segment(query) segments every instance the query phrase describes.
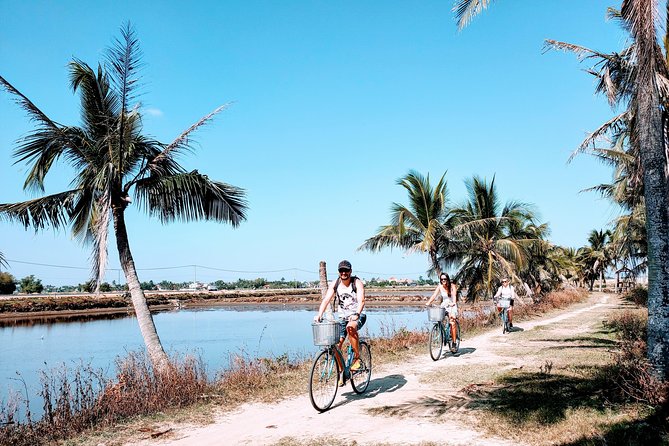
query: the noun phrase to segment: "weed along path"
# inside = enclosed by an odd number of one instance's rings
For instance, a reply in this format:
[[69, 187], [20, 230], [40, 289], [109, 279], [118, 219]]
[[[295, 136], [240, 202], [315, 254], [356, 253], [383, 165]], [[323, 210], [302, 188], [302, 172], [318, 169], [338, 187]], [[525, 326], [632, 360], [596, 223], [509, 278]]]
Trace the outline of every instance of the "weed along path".
[[490, 420], [493, 411], [504, 412], [505, 407], [496, 391], [508, 384], [500, 384], [499, 375], [519, 370], [534, 375], [557, 373], [561, 368], [571, 367], [572, 359], [560, 359], [564, 356], [580, 350], [585, 357], [596, 349], [603, 358], [614, 343], [607, 344], [606, 340], [596, 341], [596, 333], [601, 331], [601, 322], [611, 310], [622, 306], [617, 296], [594, 293], [584, 302], [535, 320], [518, 321], [511, 333], [504, 335], [497, 328], [470, 338], [464, 332], [459, 355], [445, 353], [439, 361], [432, 361], [427, 352], [401, 364], [392, 364], [375, 367], [367, 393], [357, 396], [348, 385], [340, 389], [332, 408], [324, 413], [319, 413], [312, 408], [307, 394], [269, 404], [256, 403], [243, 405], [236, 410], [217, 414], [213, 424], [203, 426], [183, 425], [162, 425], [160, 429], [168, 433], [155, 438], [137, 439], [129, 444], [146, 446], [219, 445], [301, 445], [324, 444], [393, 445], [498, 445], [547, 444], [540, 434], [519, 436], [495, 429]]

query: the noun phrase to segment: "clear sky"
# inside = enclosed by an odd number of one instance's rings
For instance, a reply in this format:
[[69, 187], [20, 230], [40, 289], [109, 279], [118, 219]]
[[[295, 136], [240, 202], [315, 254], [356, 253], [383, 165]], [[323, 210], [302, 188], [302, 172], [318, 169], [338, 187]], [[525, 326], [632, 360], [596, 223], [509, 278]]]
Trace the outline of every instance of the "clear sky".
[[[474, 175], [496, 180], [501, 199], [532, 202], [552, 229], [552, 242], [576, 248], [585, 244], [589, 230], [604, 228], [618, 213], [605, 199], [580, 190], [610, 180], [611, 170], [585, 154], [567, 165], [568, 156], [585, 136], [613, 115], [604, 98], [594, 95], [594, 80], [572, 54], [541, 51], [546, 38], [576, 43], [605, 52], [619, 50], [627, 40], [617, 24], [605, 20], [607, 6], [620, 7], [620, 0], [498, 0], [461, 33], [456, 29], [449, 1], [163, 1], [36, 1], [0, 0], [0, 73], [58, 123], [79, 125], [79, 104], [68, 85], [67, 64], [74, 56], [95, 67], [123, 24], [129, 20], [138, 34], [144, 57], [142, 101], [145, 133], [169, 143], [183, 130], [223, 103], [235, 103], [195, 136], [199, 150], [181, 159], [183, 165], [247, 190], [249, 206], [248, 220], [238, 228], [208, 222], [164, 225], [129, 207], [128, 224], [131, 246], [141, 280], [206, 281], [260, 277], [317, 280], [319, 260], [327, 261], [331, 278], [339, 260], [347, 257], [360, 277], [417, 277], [427, 270], [427, 256], [394, 250], [376, 254], [356, 250], [381, 225], [388, 223], [391, 202], [406, 203], [406, 193], [395, 181], [413, 168], [436, 181], [446, 170], [450, 199], [457, 203], [465, 198], [464, 180]], [[0, 250], [11, 261], [10, 271], [17, 279], [33, 273], [46, 284], [74, 284], [87, 280], [89, 251], [65, 232], [35, 232], [0, 220]], [[7, 92], [0, 91], [0, 203], [22, 201], [33, 197], [22, 190], [27, 167], [13, 164], [14, 144], [32, 125]], [[67, 188], [72, 173], [61, 163], [47, 179], [47, 194]], [[108, 280], [122, 280], [115, 244], [111, 244]], [[67, 266], [72, 268], [38, 266], [19, 262]]]

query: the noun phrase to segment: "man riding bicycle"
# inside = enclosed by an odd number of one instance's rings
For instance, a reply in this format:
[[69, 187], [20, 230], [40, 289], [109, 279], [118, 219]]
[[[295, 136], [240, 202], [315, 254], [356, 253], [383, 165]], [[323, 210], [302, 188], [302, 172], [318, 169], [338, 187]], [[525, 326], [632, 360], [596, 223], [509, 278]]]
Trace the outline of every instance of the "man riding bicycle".
[[[319, 308], [318, 314], [314, 318], [314, 322], [319, 322], [334, 296], [337, 303], [340, 328], [340, 340], [338, 346], [340, 350], [348, 333], [354, 356], [350, 371], [358, 371], [361, 366], [359, 358], [359, 339], [358, 332], [366, 322], [366, 316], [363, 312], [365, 303], [364, 287], [362, 281], [357, 277], [351, 275], [352, 271], [351, 262], [343, 259], [338, 266], [339, 277], [331, 282]], [[340, 378], [339, 385], [344, 386], [344, 380]], [[343, 370], [342, 364], [339, 364], [341, 370]], [[340, 359], [336, 357], [338, 364]]]
[[493, 298], [496, 303], [498, 314], [501, 314], [504, 308], [508, 309], [507, 313], [508, 315], [509, 327], [513, 327], [512, 320], [514, 299], [518, 298], [517, 297], [515, 289], [509, 282], [509, 278], [502, 278], [502, 285], [498, 289], [496, 293]]

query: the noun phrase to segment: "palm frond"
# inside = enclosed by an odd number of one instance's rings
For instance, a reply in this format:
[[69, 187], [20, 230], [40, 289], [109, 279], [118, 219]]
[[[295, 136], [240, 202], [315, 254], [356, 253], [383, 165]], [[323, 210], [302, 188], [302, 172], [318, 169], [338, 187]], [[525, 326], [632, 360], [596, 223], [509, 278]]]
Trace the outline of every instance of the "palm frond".
[[139, 204], [151, 215], [158, 217], [162, 222], [181, 221], [211, 220], [230, 223], [234, 228], [246, 219], [245, 215], [247, 207], [244, 190], [221, 182], [214, 181], [196, 171], [192, 172], [160, 177], [151, 177], [137, 181], [135, 190]]
[[58, 124], [52, 120], [44, 113], [31, 101], [4, 78], [5, 77], [0, 76], [0, 85], [7, 91], [14, 96], [14, 101], [27, 112], [31, 120], [36, 122], [40, 128], [56, 129], [58, 128]]
[[80, 194], [79, 190], [68, 191], [18, 203], [8, 204], [0, 204], [0, 218], [21, 223], [26, 229], [32, 227], [37, 231], [50, 226], [56, 229], [59, 229], [67, 225], [69, 221], [69, 215], [77, 198]]
[[218, 114], [229, 107], [233, 103], [226, 103], [200, 119], [177, 137], [173, 142], [166, 146], [164, 150], [155, 157], [147, 166], [149, 170], [159, 169], [161, 164], [165, 159], [173, 157], [173, 152], [190, 148], [189, 141], [189, 136], [196, 130], [209, 122]]
[[458, 29], [462, 29], [468, 25], [473, 19], [476, 16], [489, 6], [492, 0], [456, 0], [453, 9], [455, 16]]

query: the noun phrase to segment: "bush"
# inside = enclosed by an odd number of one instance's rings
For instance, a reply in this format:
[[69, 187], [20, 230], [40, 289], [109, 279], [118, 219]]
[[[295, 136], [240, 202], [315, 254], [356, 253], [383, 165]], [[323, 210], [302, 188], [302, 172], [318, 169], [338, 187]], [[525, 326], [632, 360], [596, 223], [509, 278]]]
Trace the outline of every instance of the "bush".
[[669, 385], [656, 379], [651, 372], [651, 367], [647, 357], [646, 333], [647, 325], [647, 313], [639, 311], [626, 311], [606, 322], [605, 326], [614, 330], [619, 341], [619, 351], [614, 353], [614, 363], [610, 369], [605, 371], [604, 375], [609, 384], [614, 401], [625, 402], [640, 402], [655, 408], [666, 403], [669, 396]]
[[36, 279], [34, 275], [30, 275], [20, 280], [20, 289], [22, 293], [30, 294], [31, 293], [41, 293], [45, 287], [42, 284], [40, 279]]
[[637, 287], [624, 294], [623, 298], [640, 306], [647, 306], [648, 292], [647, 288], [643, 287]]
[[16, 289], [16, 283], [15, 279], [11, 274], [4, 272], [0, 272], [0, 294], [12, 294]]

